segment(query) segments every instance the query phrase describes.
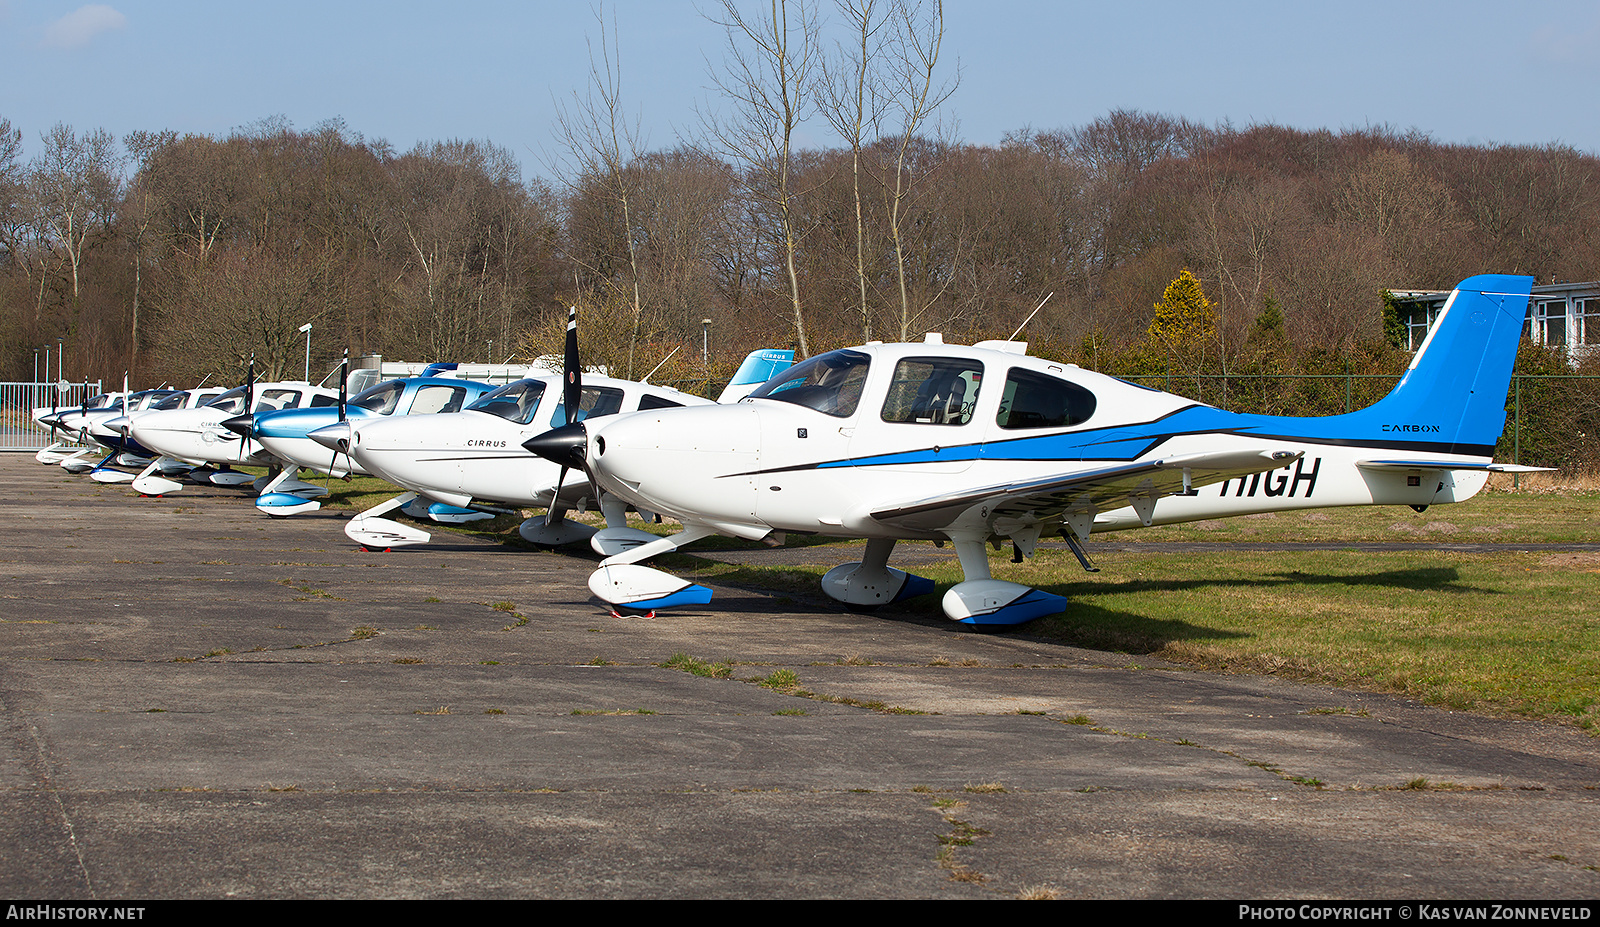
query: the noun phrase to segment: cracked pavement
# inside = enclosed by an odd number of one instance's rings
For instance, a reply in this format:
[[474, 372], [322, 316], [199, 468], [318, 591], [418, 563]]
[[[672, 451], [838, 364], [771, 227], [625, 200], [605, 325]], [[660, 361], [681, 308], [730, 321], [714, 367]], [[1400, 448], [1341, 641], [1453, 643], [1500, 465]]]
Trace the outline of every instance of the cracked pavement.
[[[0, 455], [0, 520], [9, 541], [0, 553], [0, 892], [15, 898], [413, 897], [908, 898], [1441, 898], [1594, 899], [1600, 889], [1600, 746], [1573, 728], [1436, 710], [1404, 699], [1248, 676], [1225, 676], [1034, 640], [1022, 633], [968, 634], [934, 618], [851, 614], [814, 599], [719, 587], [712, 605], [650, 619], [611, 617], [584, 586], [593, 555], [525, 551], [438, 531], [433, 546], [365, 553], [343, 537], [341, 512], [270, 520], [239, 490], [193, 486], [156, 500], [12, 455]], [[733, 664], [727, 677], [701, 677], [662, 665], [676, 653]], [[780, 668], [798, 676], [797, 690], [756, 684]]]

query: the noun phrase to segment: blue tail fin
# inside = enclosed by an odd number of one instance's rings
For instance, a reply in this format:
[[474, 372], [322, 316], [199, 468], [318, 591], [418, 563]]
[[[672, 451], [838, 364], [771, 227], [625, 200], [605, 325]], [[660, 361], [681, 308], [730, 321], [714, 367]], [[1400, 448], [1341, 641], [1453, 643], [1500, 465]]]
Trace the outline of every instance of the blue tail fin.
[[1358, 434], [1400, 446], [1411, 442], [1448, 453], [1491, 456], [1505, 425], [1505, 402], [1531, 290], [1532, 277], [1481, 274], [1463, 281], [1455, 288], [1400, 383], [1386, 397], [1370, 407], [1340, 418]]

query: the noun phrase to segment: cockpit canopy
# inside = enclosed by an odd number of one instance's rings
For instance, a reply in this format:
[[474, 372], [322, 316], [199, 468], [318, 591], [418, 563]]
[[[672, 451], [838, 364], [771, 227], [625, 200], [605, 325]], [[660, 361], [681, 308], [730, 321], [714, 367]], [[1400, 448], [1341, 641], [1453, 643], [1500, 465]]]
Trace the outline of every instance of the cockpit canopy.
[[[205, 405], [230, 414], [241, 414], [246, 412], [269, 411], [299, 407], [303, 390], [254, 386], [253, 405], [249, 410], [245, 408], [247, 386], [238, 386], [222, 394]], [[338, 402], [336, 397], [319, 394], [313, 397], [309, 405], [313, 408], [331, 406]]]
[[[886, 423], [961, 426], [973, 420], [985, 374], [984, 361], [963, 356], [907, 356], [897, 360], [879, 417]], [[753, 392], [750, 398], [765, 398], [799, 405], [844, 419], [856, 413], [871, 360], [868, 353], [846, 349], [819, 355], [789, 369]], [[1098, 404], [1094, 392], [1070, 380], [1016, 365], [1007, 369], [995, 416], [995, 425], [1003, 429], [1063, 428], [1078, 425], [1092, 417]]]

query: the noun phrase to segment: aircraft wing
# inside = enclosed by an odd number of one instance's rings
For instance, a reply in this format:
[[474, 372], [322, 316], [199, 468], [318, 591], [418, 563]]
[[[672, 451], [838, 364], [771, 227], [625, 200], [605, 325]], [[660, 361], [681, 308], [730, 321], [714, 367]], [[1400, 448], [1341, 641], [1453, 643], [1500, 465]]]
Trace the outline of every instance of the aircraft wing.
[[1302, 457], [1304, 452], [1248, 450], [1200, 453], [1126, 463], [967, 490], [887, 506], [873, 511], [870, 516], [884, 524], [916, 530], [939, 531], [971, 513], [982, 519], [1011, 518], [1030, 523], [1059, 515], [1082, 524], [1073, 524], [1084, 535], [1094, 513], [1132, 506], [1147, 523], [1158, 497], [1181, 494], [1202, 486], [1283, 467]]

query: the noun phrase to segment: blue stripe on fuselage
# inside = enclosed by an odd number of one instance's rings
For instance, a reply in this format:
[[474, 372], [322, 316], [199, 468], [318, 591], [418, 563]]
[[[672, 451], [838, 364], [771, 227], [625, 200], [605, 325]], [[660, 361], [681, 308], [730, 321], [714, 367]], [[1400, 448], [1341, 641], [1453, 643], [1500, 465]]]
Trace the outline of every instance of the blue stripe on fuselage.
[[1437, 432], [1428, 430], [1433, 423], [1387, 422], [1377, 406], [1342, 415], [1319, 417], [1268, 416], [1228, 412], [1196, 404], [1150, 422], [1121, 424], [1105, 428], [1050, 433], [1004, 440], [916, 450], [831, 461], [767, 471], [815, 468], [865, 467], [973, 460], [1027, 461], [1060, 460], [1130, 461], [1140, 458], [1173, 438], [1200, 435], [1233, 435], [1280, 442], [1379, 448], [1489, 456], [1493, 446], [1467, 445], [1448, 440], [1428, 441], [1424, 436]]

